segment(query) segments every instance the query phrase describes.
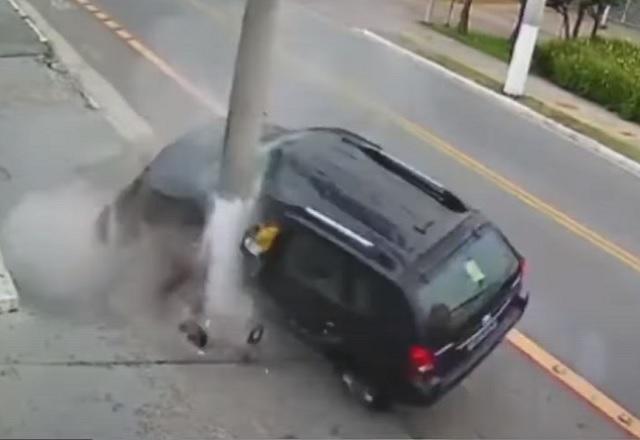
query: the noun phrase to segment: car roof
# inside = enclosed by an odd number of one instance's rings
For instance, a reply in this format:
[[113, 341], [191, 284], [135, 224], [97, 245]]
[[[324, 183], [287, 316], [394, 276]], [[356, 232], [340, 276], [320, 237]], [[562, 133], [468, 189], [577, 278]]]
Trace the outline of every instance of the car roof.
[[[176, 139], [161, 150], [146, 169], [144, 178], [146, 184], [159, 193], [177, 199], [193, 200], [200, 209], [206, 210], [211, 198], [211, 194], [216, 191], [219, 175], [219, 168], [223, 150], [226, 119], [222, 118], [216, 118], [197, 126]], [[265, 125], [261, 139], [262, 146], [266, 144], [287, 131], [281, 127], [272, 125]]]
[[456, 228], [473, 213], [462, 201], [436, 181], [418, 172], [386, 152], [379, 146], [349, 131], [332, 128], [311, 128], [288, 135], [272, 151], [263, 189], [272, 198], [290, 207], [291, 213], [325, 234], [376, 266], [390, 277], [397, 277], [434, 245]]

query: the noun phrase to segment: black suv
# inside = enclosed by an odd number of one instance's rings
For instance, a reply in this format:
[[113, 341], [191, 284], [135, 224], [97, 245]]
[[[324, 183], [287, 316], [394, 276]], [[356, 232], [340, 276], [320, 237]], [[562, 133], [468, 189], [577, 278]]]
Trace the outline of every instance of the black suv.
[[[438, 183], [385, 152], [381, 147], [345, 129], [315, 128], [297, 131], [271, 130], [264, 140], [264, 177], [255, 211], [255, 219], [240, 245], [246, 258], [246, 276], [271, 298], [294, 328], [332, 361], [348, 390], [371, 408], [383, 408], [395, 399], [414, 404], [430, 403], [465, 377], [503, 338], [521, 317], [529, 299], [523, 287], [525, 260], [493, 224]], [[213, 144], [210, 140], [202, 143], [200, 154], [187, 153], [187, 149], [196, 150], [195, 143], [181, 140], [161, 153], [138, 181], [136, 191], [143, 187], [175, 212], [187, 212], [179, 218], [202, 225], [210, 198], [204, 196], [215, 191], [215, 178], [197, 180], [212, 170]], [[161, 188], [169, 183], [172, 193]], [[123, 204], [123, 196], [113, 209]], [[173, 175], [172, 179], [156, 177]]]

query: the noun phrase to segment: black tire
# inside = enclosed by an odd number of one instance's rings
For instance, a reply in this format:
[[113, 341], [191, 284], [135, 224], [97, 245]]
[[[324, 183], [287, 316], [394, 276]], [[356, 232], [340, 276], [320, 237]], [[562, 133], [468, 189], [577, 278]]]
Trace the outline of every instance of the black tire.
[[251, 330], [248, 336], [246, 343], [250, 345], [257, 345], [262, 339], [264, 334], [265, 328], [264, 330], [264, 325], [260, 324], [258, 324]]
[[346, 392], [363, 406], [369, 410], [376, 411], [386, 411], [390, 409], [392, 405], [392, 400], [387, 392], [380, 387], [375, 385], [353, 369], [349, 368], [342, 368], [338, 370], [342, 385]]
[[199, 349], [203, 349], [207, 346], [208, 342], [208, 335], [204, 329], [194, 320], [187, 320], [179, 325], [179, 330], [184, 333], [188, 341]]

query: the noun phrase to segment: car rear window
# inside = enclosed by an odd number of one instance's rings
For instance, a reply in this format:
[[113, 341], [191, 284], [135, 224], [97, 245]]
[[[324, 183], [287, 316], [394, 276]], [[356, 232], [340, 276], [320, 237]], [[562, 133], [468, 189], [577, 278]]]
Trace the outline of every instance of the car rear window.
[[504, 283], [518, 270], [519, 260], [498, 232], [488, 226], [480, 230], [480, 234], [473, 235], [452, 253], [425, 278], [418, 289], [418, 296], [421, 309], [428, 318], [435, 310], [442, 312], [452, 320], [449, 324], [455, 326], [490, 302], [500, 291]]

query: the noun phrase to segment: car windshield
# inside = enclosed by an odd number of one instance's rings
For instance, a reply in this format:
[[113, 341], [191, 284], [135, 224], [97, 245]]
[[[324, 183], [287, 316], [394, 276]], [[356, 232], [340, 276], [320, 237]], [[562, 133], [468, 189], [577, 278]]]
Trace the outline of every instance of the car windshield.
[[473, 235], [443, 261], [424, 282], [419, 288], [418, 295], [420, 306], [430, 321], [435, 312], [444, 311], [448, 325], [456, 327], [469, 316], [493, 299], [499, 292], [502, 285], [518, 269], [518, 259], [500, 235], [494, 229], [486, 227], [480, 230], [480, 234]]

